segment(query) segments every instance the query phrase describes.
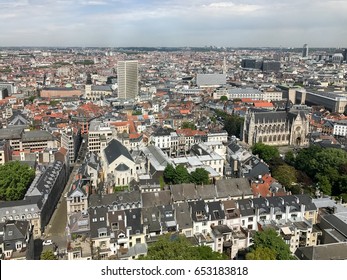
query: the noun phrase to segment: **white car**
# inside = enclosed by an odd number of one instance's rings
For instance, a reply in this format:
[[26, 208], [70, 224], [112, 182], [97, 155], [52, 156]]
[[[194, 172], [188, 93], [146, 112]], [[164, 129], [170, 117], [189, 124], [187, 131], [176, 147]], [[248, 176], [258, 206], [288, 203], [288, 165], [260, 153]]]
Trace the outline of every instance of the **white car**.
[[52, 240], [45, 240], [45, 242], [44, 240], [42, 244], [45, 246], [46, 245], [52, 245], [53, 244]]

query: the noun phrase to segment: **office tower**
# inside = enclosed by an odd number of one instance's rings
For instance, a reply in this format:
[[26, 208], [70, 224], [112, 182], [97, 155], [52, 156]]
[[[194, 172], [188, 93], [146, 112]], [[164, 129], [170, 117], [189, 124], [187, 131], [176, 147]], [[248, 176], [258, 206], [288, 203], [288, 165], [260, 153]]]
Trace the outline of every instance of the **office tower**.
[[347, 63], [347, 47], [345, 50], [344, 48], [343, 55], [344, 61], [346, 61]]
[[138, 94], [138, 61], [132, 60], [134, 61], [118, 61], [117, 66], [117, 70], [118, 92], [118, 97], [124, 99], [135, 99], [135, 98]]
[[303, 57], [307, 58], [308, 56], [308, 45], [306, 44], [304, 44], [302, 52], [302, 57]]

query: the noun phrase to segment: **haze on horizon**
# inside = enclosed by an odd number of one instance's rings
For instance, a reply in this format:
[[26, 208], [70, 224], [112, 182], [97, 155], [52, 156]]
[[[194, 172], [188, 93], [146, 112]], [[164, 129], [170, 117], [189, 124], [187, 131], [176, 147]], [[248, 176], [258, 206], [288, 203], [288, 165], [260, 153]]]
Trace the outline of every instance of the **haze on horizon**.
[[305, 42], [311, 47], [347, 47], [347, 1], [343, 0], [220, 0], [151, 0], [147, 1], [137, 0], [0, 0], [0, 47], [13, 46], [65, 46], [86, 47], [90, 46], [99, 47], [182, 47], [186, 46], [195, 47], [207, 46], [228, 47], [301, 47]]

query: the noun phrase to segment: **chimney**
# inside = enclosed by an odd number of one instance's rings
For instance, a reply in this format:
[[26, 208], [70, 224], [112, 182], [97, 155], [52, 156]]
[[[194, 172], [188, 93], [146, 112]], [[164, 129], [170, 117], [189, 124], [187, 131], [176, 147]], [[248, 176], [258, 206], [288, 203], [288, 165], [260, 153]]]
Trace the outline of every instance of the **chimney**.
[[285, 210], [285, 220], [287, 223], [288, 219], [290, 212], [290, 206], [288, 205], [286, 205]]
[[270, 207], [270, 219], [274, 219], [274, 207]]
[[209, 213], [209, 207], [207, 203], [206, 202], [205, 207], [206, 214]]

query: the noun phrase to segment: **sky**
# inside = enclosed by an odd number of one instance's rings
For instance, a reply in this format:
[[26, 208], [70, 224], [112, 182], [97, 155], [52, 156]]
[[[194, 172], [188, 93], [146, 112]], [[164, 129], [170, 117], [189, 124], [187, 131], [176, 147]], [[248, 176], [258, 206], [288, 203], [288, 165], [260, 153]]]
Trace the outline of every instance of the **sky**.
[[330, 47], [339, 48], [347, 47], [347, 0], [236, 0], [230, 1], [220, 0], [85, 0], [0, 0], [0, 47], [12, 46], [107, 47], [201, 47], [206, 46], [229, 47], [301, 47], [306, 43], [311, 47]]

